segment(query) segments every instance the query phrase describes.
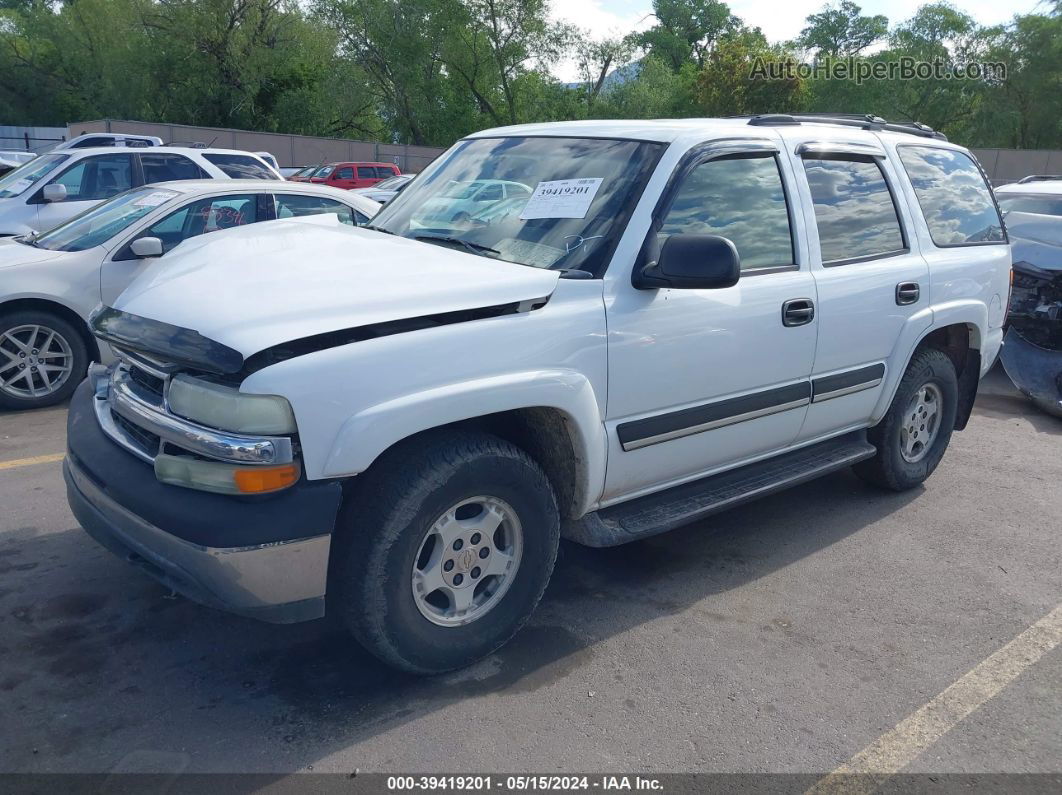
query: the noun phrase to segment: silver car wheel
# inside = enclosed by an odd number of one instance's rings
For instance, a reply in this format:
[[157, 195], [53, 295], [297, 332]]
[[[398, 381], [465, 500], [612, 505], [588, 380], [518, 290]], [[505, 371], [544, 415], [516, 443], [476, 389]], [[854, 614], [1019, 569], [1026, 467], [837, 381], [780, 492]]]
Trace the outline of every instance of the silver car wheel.
[[55, 330], [41, 325], [21, 325], [0, 332], [0, 392], [19, 399], [36, 399], [48, 396], [60, 389], [70, 377], [73, 365], [73, 354], [69, 342]]
[[917, 390], [911, 400], [904, 414], [900, 432], [900, 452], [905, 461], [916, 464], [927, 455], [938, 433], [942, 401], [942, 393], [935, 384], [927, 383]]
[[505, 501], [489, 496], [477, 496], [453, 505], [432, 524], [421, 543], [413, 568], [411, 582], [414, 600], [421, 614], [434, 624], [442, 626], [461, 626], [480, 619], [499, 603], [511, 585], [519, 568], [523, 546], [522, 526], [514, 509]]

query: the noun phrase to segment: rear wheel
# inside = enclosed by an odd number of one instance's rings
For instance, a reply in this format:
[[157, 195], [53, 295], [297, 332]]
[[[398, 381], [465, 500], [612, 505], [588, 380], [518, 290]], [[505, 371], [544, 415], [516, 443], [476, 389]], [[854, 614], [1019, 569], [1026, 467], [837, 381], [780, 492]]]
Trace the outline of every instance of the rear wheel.
[[80, 333], [66, 320], [49, 312], [34, 310], [18, 310], [0, 315], [0, 409], [16, 410], [37, 408], [62, 402], [71, 395], [86, 373], [89, 361], [86, 345]]
[[498, 649], [522, 626], [537, 605], [552, 573], [559, 541], [559, 517], [553, 491], [542, 469], [520, 449], [491, 435], [456, 432], [437, 434], [408, 442], [389, 452], [357, 483], [347, 503], [335, 543], [329, 582], [329, 611], [336, 613], [367, 649], [388, 664], [413, 673], [432, 674], [464, 666]]
[[854, 470], [861, 478], [881, 487], [899, 491], [912, 488], [927, 479], [940, 462], [949, 443], [955, 422], [958, 400], [958, 383], [954, 366], [947, 355], [937, 349], [924, 349], [914, 356], [898, 387], [892, 405], [883, 420], [868, 432], [868, 438], [877, 448], [877, 455], [856, 465]]

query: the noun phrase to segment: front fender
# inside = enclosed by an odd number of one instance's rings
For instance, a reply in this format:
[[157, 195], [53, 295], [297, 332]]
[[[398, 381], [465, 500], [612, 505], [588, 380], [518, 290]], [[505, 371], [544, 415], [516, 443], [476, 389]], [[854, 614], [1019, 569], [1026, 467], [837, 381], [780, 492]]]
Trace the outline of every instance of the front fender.
[[581, 475], [586, 481], [576, 493], [587, 495], [580, 510], [587, 510], [594, 496], [601, 493], [604, 483], [607, 444], [597, 396], [590, 381], [581, 373], [567, 370], [543, 370], [504, 374], [446, 385], [406, 395], [365, 408], [347, 419], [340, 428], [323, 467], [322, 477], [345, 477], [365, 471], [379, 455], [399, 441], [420, 432], [452, 423], [507, 411], [530, 408], [554, 408], [567, 416], [577, 459], [582, 462]]

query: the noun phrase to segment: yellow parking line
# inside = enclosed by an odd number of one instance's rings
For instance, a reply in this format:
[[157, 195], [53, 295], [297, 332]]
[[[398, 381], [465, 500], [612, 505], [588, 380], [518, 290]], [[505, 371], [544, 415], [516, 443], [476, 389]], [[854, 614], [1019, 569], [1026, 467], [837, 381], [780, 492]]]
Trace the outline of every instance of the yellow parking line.
[[59, 453], [0, 462], [0, 470], [12, 469], [27, 466], [57, 462], [62, 460], [65, 454]]
[[814, 785], [808, 792], [817, 795], [828, 793], [870, 793], [876, 791], [887, 778], [900, 771], [966, 717], [999, 693], [1045, 654], [1062, 644], [1062, 604], [1050, 612], [875, 741]]

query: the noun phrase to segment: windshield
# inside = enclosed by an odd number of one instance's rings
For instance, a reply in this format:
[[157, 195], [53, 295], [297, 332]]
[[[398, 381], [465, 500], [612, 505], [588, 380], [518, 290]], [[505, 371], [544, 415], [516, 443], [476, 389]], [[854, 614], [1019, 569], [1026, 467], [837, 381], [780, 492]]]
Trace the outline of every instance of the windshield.
[[435, 238], [487, 256], [534, 267], [585, 270], [599, 277], [663, 148], [663, 144], [624, 140], [545, 137], [506, 137], [462, 140], [386, 206], [374, 220], [372, 227], [406, 237], [421, 239]]
[[41, 235], [32, 241], [34, 246], [57, 251], [82, 251], [102, 244], [128, 227], [137, 220], [178, 195], [175, 191], [159, 188], [141, 188], [118, 195]]
[[66, 154], [56, 154], [39, 156], [25, 164], [13, 170], [0, 179], [0, 198], [8, 198], [16, 196], [25, 191], [44, 176], [51, 172], [70, 156]]
[[408, 178], [404, 176], [395, 176], [377, 183], [374, 187], [374, 189], [381, 190], [395, 189], [405, 182]]
[[1023, 212], [1057, 216], [1062, 216], [1062, 196], [1055, 196], [1043, 194], [1023, 194], [997, 193], [996, 198], [1001, 210], [1005, 212]]
[[328, 165], [330, 166], [323, 166], [319, 168], [314, 172], [312, 176], [318, 178], [323, 178], [328, 176], [334, 170], [334, 166]]
[[305, 167], [295, 172], [292, 176], [310, 176], [320, 166], [316, 165]]

